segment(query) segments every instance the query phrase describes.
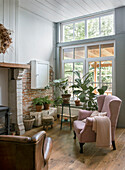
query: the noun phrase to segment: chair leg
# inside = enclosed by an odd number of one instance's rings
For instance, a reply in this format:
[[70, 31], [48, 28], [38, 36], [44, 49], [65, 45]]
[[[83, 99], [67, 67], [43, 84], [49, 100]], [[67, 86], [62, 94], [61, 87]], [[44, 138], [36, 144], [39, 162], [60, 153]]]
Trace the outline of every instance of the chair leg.
[[74, 130], [73, 133], [74, 131], [74, 135], [73, 139], [76, 139], [76, 134]]
[[115, 141], [112, 141], [113, 150], [117, 150], [116, 149]]
[[79, 143], [80, 145], [80, 153], [83, 153], [83, 145], [86, 143]]

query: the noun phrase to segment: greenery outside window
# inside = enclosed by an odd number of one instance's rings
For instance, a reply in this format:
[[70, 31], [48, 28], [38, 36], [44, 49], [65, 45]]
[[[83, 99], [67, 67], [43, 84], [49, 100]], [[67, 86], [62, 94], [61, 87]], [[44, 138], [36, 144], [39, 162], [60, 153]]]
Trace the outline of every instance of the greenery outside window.
[[71, 23], [65, 23], [61, 24], [62, 26], [62, 30], [61, 34], [63, 38], [61, 41], [64, 42], [69, 42], [79, 40], [81, 40], [103, 36], [107, 36], [115, 34], [114, 33], [114, 16], [113, 12], [111, 13], [99, 16], [94, 17], [84, 18], [79, 21], [78, 20], [70, 22]]
[[[100, 88], [104, 85], [107, 85], [108, 87], [107, 92], [106, 90], [105, 94], [111, 95], [114, 88], [113, 84], [114, 80], [114, 50], [114, 42], [100, 42], [100, 43], [81, 45], [80, 46], [64, 47], [62, 49], [62, 77], [67, 77], [69, 81], [69, 86], [73, 85], [75, 81], [74, 81], [76, 77], [73, 71], [79, 71], [82, 77], [85, 73], [90, 72], [91, 72], [91, 85], [94, 87]], [[71, 93], [72, 97], [73, 100], [74, 98], [72, 88], [69, 88], [69, 92]], [[95, 90], [95, 93], [97, 93], [97, 90]]]

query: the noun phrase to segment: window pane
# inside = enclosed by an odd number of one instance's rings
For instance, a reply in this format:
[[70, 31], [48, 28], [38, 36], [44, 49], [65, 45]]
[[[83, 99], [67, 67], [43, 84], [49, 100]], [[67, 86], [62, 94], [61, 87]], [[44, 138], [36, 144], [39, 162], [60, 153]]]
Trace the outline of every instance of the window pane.
[[66, 48], [68, 49], [64, 49], [63, 52], [63, 59], [73, 59], [73, 49], [71, 48]]
[[101, 17], [101, 35], [104, 36], [110, 35], [114, 34], [114, 15], [109, 15]]
[[85, 38], [85, 22], [83, 21], [81, 22], [75, 23], [75, 40], [80, 40]]
[[64, 25], [63, 28], [64, 38], [64, 42], [72, 41], [73, 39], [73, 24], [67, 24], [69, 25]]
[[91, 19], [87, 20], [87, 35], [88, 33], [87, 37], [89, 38], [93, 38], [99, 36], [99, 18], [93, 18], [95, 19]]
[[92, 46], [88, 46], [88, 58], [92, 58], [99, 57], [99, 45], [96, 45]]
[[[83, 76], [83, 62], [77, 62], [79, 63], [74, 63], [74, 71], [78, 71], [79, 72], [81, 77]], [[74, 79], [75, 81], [75, 77], [76, 79], [77, 77], [74, 73]]]
[[73, 82], [73, 63], [65, 63], [64, 68], [64, 76], [66, 79], [67, 77], [70, 83]]
[[79, 47], [75, 48], [75, 59], [85, 58], [85, 52], [84, 47]]
[[[90, 78], [91, 84], [93, 87], [97, 87], [98, 89], [99, 85], [99, 76], [100, 72], [99, 69], [100, 71], [100, 66], [99, 62], [89, 62], [89, 73], [91, 73], [91, 77]], [[95, 89], [95, 93], [98, 93], [96, 91]]]
[[110, 44], [102, 44], [101, 47], [101, 57], [114, 56], [114, 43]]
[[101, 64], [101, 79], [102, 85], [107, 85], [108, 87], [107, 92], [110, 94], [112, 94], [112, 61], [102, 61]]

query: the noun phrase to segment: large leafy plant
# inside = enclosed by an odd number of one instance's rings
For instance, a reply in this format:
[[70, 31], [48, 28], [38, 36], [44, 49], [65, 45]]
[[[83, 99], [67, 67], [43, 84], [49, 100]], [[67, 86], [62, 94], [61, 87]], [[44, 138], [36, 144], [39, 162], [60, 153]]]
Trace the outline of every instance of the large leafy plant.
[[51, 101], [48, 96], [44, 96], [46, 97], [40, 98], [42, 99], [42, 103], [45, 104], [51, 104], [52, 103], [52, 99]]
[[50, 87], [54, 87], [54, 103], [53, 101], [54, 106], [58, 106], [58, 105], [62, 104], [63, 101], [61, 97], [61, 94], [67, 94], [68, 92], [67, 88], [68, 86], [68, 79], [64, 78], [60, 79], [56, 79], [52, 81], [54, 82], [50, 82], [49, 86], [46, 86], [45, 89], [49, 89]]
[[94, 91], [96, 88], [97, 87], [93, 88], [90, 84], [90, 78], [91, 74], [89, 73], [86, 74], [82, 77], [81, 77], [79, 72], [77, 71], [73, 72], [76, 74], [77, 78], [75, 80], [75, 84], [71, 86], [74, 90], [73, 91], [74, 95], [77, 95], [81, 102], [83, 102], [83, 108], [84, 108], [88, 110], [95, 110], [97, 109], [96, 94], [95, 95]]
[[33, 105], [42, 105], [43, 103], [43, 101], [41, 97], [36, 97], [38, 98], [34, 98], [33, 101]]
[[50, 86], [52, 86], [56, 88], [56, 90], [60, 92], [61, 93], [67, 94], [68, 92], [67, 88], [68, 84], [68, 79], [64, 78], [60, 79], [52, 80], [54, 81], [50, 83]]

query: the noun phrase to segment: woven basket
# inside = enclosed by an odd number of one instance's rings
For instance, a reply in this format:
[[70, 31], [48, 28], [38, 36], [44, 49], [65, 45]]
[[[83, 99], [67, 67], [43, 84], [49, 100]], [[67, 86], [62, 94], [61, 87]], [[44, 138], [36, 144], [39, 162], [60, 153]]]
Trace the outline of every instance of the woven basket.
[[25, 115], [23, 119], [24, 124], [25, 128], [26, 131], [31, 130], [33, 126], [35, 120], [35, 116]]

